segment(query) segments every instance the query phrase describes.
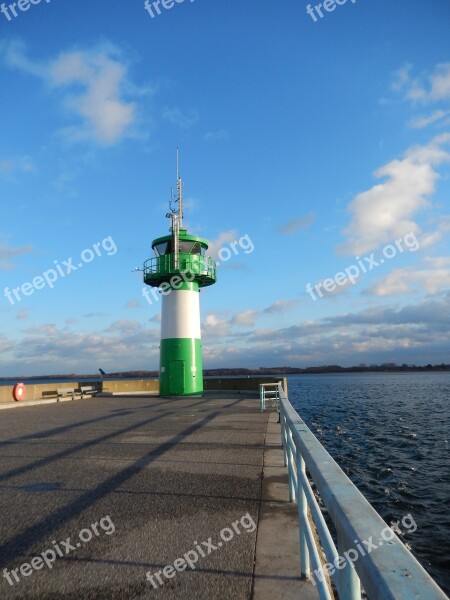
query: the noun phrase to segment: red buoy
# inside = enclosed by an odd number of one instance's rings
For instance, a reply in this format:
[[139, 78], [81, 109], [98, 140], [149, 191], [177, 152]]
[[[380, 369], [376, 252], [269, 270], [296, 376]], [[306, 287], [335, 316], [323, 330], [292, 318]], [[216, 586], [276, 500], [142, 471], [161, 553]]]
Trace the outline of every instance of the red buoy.
[[15, 401], [19, 401], [23, 399], [25, 396], [25, 385], [22, 383], [18, 383], [14, 386], [12, 394]]

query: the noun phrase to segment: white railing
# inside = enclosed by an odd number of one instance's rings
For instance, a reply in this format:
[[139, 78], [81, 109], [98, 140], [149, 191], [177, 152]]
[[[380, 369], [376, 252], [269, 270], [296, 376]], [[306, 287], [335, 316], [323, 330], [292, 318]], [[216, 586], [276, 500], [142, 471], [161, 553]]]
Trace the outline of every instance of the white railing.
[[279, 411], [279, 398], [278, 383], [264, 383], [260, 385], [260, 408], [263, 412], [266, 408], [266, 400], [271, 401], [272, 407]]
[[[277, 387], [281, 420], [281, 431], [285, 460], [288, 471], [290, 500], [298, 505], [300, 564], [301, 577], [310, 579], [316, 586], [321, 600], [333, 600], [336, 590], [340, 600], [361, 600], [362, 587], [370, 600], [449, 600], [444, 593], [345, 474], [309, 429], [291, 405], [280, 382]], [[318, 502], [317, 494], [325, 507], [335, 529], [336, 545]]]

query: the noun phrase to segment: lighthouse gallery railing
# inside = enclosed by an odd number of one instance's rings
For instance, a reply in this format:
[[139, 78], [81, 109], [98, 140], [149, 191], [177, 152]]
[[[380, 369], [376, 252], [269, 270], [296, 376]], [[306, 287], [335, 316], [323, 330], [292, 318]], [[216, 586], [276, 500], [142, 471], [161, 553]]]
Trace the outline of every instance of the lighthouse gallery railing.
[[188, 254], [180, 253], [177, 266], [175, 265], [174, 254], [169, 254], [148, 259], [144, 264], [144, 282], [151, 283], [153, 279], [157, 284], [160, 277], [162, 282], [169, 276], [175, 274], [184, 273], [191, 274], [205, 285], [215, 282], [216, 278], [216, 263], [212, 258], [203, 256], [199, 254]]
[[[278, 386], [282, 441], [286, 466], [288, 467], [290, 500], [298, 505], [300, 560], [301, 575], [315, 582], [321, 600], [331, 600], [333, 596], [330, 584], [330, 578], [341, 600], [361, 600], [361, 586], [370, 600], [448, 600], [444, 593], [393, 532], [386, 536], [387, 526], [385, 522], [341, 469], [309, 429], [289, 402], [280, 382]], [[311, 485], [311, 480], [336, 529], [337, 547], [324, 518], [315, 493]]]

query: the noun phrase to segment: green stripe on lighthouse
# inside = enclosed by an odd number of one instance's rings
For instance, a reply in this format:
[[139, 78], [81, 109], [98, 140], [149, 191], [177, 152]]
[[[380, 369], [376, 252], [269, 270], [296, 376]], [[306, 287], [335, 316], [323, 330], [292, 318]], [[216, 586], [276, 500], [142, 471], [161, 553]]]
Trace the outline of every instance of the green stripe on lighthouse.
[[189, 395], [202, 394], [203, 390], [202, 355], [201, 350], [202, 344], [200, 339], [184, 338], [177, 339], [162, 339], [160, 349], [160, 395], [165, 396]]

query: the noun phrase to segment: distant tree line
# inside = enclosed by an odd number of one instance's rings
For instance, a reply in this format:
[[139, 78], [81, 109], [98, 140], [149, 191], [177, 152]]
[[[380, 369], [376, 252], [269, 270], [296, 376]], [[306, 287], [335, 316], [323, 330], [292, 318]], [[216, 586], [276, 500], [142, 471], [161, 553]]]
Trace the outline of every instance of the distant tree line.
[[[375, 372], [419, 372], [450, 371], [450, 364], [443, 364], [436, 365], [428, 364], [423, 366], [403, 364], [388, 363], [367, 365], [362, 363], [357, 366], [346, 367], [342, 367], [338, 365], [327, 365], [303, 368], [282, 366], [283, 367], [262, 367], [255, 369], [235, 368], [204, 369], [204, 376], [254, 376], [300, 374], [348, 373]], [[159, 375], [158, 371], [150, 371], [141, 370], [137, 371], [125, 371], [106, 373], [102, 378], [157, 378]], [[69, 379], [73, 380], [82, 379], [99, 379], [101, 375], [83, 374], [58, 374], [52, 375], [26, 377], [22, 376], [16, 379], [30, 379], [37, 380], [58, 379]], [[0, 377], [0, 381], [8, 379], [15, 379], [12, 377]]]
[[299, 368], [297, 367], [261, 367], [257, 369], [213, 369], [205, 370], [204, 374], [208, 376], [241, 375], [245, 375], [306, 374], [340, 373], [365, 372], [403, 372], [426, 371], [450, 371], [450, 364], [445, 364], [435, 365], [429, 364], [425, 366], [409, 365], [406, 364], [398, 365], [394, 363], [384, 363], [379, 365], [373, 364], [371, 365], [361, 364], [357, 366], [346, 367], [342, 367], [338, 365], [326, 365], [314, 367]]

